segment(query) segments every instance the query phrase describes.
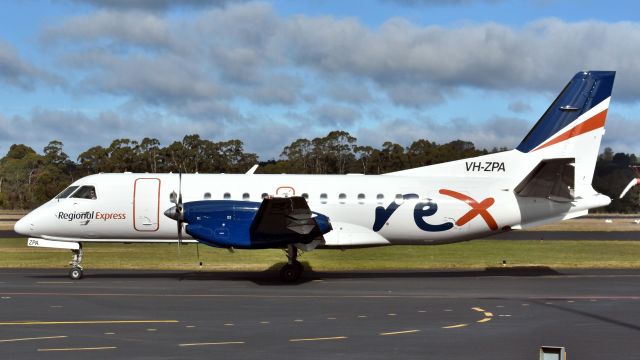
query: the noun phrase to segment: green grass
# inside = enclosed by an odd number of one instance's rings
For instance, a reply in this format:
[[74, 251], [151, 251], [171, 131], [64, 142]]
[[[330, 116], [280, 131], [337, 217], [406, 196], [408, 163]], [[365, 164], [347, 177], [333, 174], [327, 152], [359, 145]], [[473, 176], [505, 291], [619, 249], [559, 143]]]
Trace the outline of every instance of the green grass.
[[[300, 260], [308, 263], [317, 271], [350, 270], [371, 270], [466, 269], [481, 269], [498, 266], [505, 260], [508, 266], [544, 266], [555, 268], [640, 268], [640, 242], [622, 241], [539, 241], [478, 240], [454, 244], [433, 246], [396, 246], [349, 250], [325, 249], [302, 254]], [[183, 245], [179, 256], [176, 244], [97, 244], [85, 243], [83, 264], [86, 268], [99, 269], [176, 269], [193, 270], [200, 269], [198, 262], [203, 261], [203, 270], [244, 270], [257, 271], [264, 270], [284, 261], [285, 256], [282, 250], [237, 250], [232, 253], [226, 250], [200, 245], [200, 261], [196, 255], [196, 245]], [[64, 268], [71, 258], [71, 251], [26, 247], [26, 239], [0, 239], [0, 268]]]

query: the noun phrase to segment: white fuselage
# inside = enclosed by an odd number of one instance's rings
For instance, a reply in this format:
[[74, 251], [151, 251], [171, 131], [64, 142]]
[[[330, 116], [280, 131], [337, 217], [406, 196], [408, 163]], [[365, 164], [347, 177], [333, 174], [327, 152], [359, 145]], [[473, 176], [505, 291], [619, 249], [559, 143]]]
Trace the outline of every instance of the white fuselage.
[[[511, 152], [505, 152], [505, 161], [497, 165], [483, 161], [483, 157], [447, 163], [449, 176], [442, 176], [437, 165], [433, 167], [438, 176], [366, 175], [269, 175], [247, 174], [183, 174], [181, 189], [184, 203], [199, 200], [238, 200], [261, 202], [263, 196], [305, 196], [312, 211], [329, 217], [334, 230], [324, 235], [325, 246], [373, 246], [395, 244], [435, 244], [462, 241], [545, 221], [553, 221], [583, 215], [586, 209], [608, 203], [608, 198], [601, 197], [581, 206], [575, 202], [570, 204], [539, 198], [518, 198], [513, 191], [515, 184], [509, 173], [524, 166], [528, 172], [536, 163], [524, 164], [518, 159], [509, 160]], [[96, 199], [70, 197], [51, 200], [29, 214], [16, 225], [16, 231], [41, 239], [80, 242], [160, 242], [177, 240], [176, 221], [163, 215], [164, 211], [175, 205], [170, 201], [171, 193], [179, 191], [179, 174], [144, 174], [120, 173], [91, 175], [74, 182], [73, 186], [94, 186]], [[490, 166], [479, 171], [474, 166]]]

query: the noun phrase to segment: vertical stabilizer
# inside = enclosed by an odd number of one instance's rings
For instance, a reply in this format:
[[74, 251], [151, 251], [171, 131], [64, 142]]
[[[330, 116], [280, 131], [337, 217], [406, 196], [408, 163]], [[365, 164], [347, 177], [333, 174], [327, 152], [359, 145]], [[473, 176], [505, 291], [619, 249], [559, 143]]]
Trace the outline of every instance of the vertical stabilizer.
[[575, 193], [577, 197], [594, 192], [591, 186], [594, 171], [602, 135], [604, 134], [604, 127], [615, 75], [614, 71], [589, 71], [577, 73], [566, 86], [528, 134], [518, 146], [517, 150], [523, 153], [534, 153], [545, 159], [568, 158], [575, 158]]

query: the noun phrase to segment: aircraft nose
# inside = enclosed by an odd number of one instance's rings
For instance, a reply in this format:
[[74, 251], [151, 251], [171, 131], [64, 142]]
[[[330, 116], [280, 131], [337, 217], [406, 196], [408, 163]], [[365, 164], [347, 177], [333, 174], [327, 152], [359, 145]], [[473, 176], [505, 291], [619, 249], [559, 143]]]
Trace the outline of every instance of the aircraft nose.
[[24, 217], [17, 221], [15, 225], [14, 226], [14, 231], [19, 234], [29, 236], [33, 230], [33, 224], [30, 223], [30, 217], [29, 215], [25, 215]]

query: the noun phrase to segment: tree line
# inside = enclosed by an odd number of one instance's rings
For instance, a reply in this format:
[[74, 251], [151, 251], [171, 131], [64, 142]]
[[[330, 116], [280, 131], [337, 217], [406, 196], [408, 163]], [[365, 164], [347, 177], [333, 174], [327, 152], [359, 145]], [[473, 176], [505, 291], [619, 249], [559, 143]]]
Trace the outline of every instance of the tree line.
[[[23, 144], [14, 144], [0, 161], [0, 209], [32, 209], [52, 198], [69, 184], [81, 177], [102, 172], [122, 172], [243, 173], [256, 163], [261, 165], [256, 173], [337, 174], [355, 173], [378, 174], [434, 164], [506, 150], [507, 148], [477, 149], [472, 142], [456, 140], [441, 145], [421, 138], [407, 146], [387, 141], [380, 148], [359, 145], [356, 138], [344, 131], [331, 131], [325, 136], [310, 140], [301, 138], [284, 147], [279, 158], [260, 162], [256, 154], [245, 151], [243, 142], [237, 139], [216, 142], [205, 139], [196, 134], [184, 136], [181, 140], [162, 148], [159, 139], [145, 138], [139, 141], [124, 138], [114, 140], [108, 147], [94, 146], [81, 153], [74, 162], [64, 151], [62, 142], [54, 140], [44, 147], [42, 154]], [[599, 156], [593, 181], [595, 189], [615, 199], [605, 211], [626, 212], [636, 212], [638, 203], [638, 188], [631, 192], [621, 201], [616, 197], [634, 175], [629, 165], [638, 164], [635, 154], [614, 153], [612, 149], [608, 148]]]

